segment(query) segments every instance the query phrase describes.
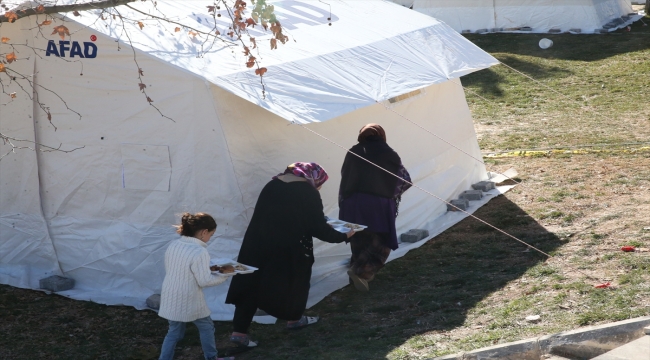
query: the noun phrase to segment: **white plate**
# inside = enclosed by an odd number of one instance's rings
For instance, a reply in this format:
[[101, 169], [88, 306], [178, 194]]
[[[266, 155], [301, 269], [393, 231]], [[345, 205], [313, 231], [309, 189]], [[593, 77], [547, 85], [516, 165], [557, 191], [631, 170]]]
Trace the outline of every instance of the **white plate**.
[[352, 229], [346, 226], [347, 224], [351, 224], [355, 225], [360, 228], [355, 229], [355, 231], [361, 231], [367, 228], [368, 227], [363, 225], [357, 224], [355, 224], [340, 220], [336, 219], [330, 219], [326, 222], [329, 224], [336, 230], [343, 233], [347, 233]]
[[218, 271], [212, 271], [213, 274], [217, 274], [223, 276], [233, 276], [237, 274], [246, 274], [251, 273], [259, 269], [249, 265], [239, 263], [230, 259], [224, 258], [210, 259], [210, 266], [217, 265], [219, 266], [232, 265], [232, 266], [239, 265], [246, 267], [246, 270], [236, 270], [231, 273], [221, 273]]

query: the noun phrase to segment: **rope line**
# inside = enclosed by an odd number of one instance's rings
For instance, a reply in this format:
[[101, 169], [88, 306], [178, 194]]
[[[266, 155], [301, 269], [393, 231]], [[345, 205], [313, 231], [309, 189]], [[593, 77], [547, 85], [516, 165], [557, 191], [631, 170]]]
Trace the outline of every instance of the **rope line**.
[[[400, 117], [405, 120], [411, 123], [449, 145], [482, 164], [485, 166], [484, 160], [476, 157], [457, 146], [448, 141], [419, 124], [413, 121], [407, 117], [397, 112], [386, 105], [385, 103], [376, 101], [381, 104], [388, 110], [392, 112]], [[521, 181], [518, 181], [504, 174], [496, 172], [496, 173], [501, 175], [514, 182], [517, 184], [521, 184]]]
[[[553, 256], [535, 247], [497, 227], [450, 203], [427, 190], [411, 182], [404, 179], [382, 167], [366, 159], [359, 155], [352, 152], [348, 149], [323, 135], [311, 129], [307, 128], [304, 124], [298, 123], [294, 121], [293, 123], [323, 139], [341, 148], [345, 151], [361, 159], [396, 178], [401, 180], [406, 183], [443, 202], [446, 204], [451, 206], [476, 220], [513, 239], [544, 255], [549, 258], [554, 258]], [[566, 266], [570, 269], [583, 275], [589, 279], [598, 280], [581, 271], [570, 266]]]

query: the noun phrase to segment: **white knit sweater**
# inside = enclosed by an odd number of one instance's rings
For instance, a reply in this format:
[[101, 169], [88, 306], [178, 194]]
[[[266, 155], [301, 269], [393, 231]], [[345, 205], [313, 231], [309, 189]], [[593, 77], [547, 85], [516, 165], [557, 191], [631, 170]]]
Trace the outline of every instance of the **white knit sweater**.
[[227, 277], [211, 273], [209, 268], [210, 256], [206, 248], [207, 244], [196, 238], [183, 236], [168, 247], [165, 254], [165, 267], [166, 273], [162, 287], [159, 316], [172, 321], [189, 322], [209, 316], [211, 312], [206, 303], [202, 288], [221, 284], [226, 281]]

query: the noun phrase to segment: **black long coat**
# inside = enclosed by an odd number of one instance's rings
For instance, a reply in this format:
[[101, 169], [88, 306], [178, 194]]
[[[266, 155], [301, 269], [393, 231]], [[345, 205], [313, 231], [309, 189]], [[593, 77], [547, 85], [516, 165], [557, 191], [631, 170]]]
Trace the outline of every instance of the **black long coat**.
[[286, 183], [278, 179], [268, 182], [259, 196], [252, 219], [246, 232], [238, 258], [238, 262], [256, 267], [260, 270], [250, 274], [234, 276], [225, 302], [237, 305], [253, 298], [257, 300], [258, 308], [277, 318], [288, 320], [298, 320], [305, 309], [310, 286], [311, 270], [314, 260], [312, 236], [330, 243], [340, 243], [347, 239], [346, 235], [331, 228], [324, 218], [322, 201], [319, 192], [307, 182], [294, 182]]

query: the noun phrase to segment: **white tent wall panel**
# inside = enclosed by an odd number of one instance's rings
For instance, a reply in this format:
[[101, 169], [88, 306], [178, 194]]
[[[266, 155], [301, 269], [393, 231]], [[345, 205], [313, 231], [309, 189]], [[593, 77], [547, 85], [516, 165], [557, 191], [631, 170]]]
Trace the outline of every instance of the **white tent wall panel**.
[[[123, 302], [142, 307], [144, 298], [159, 290], [164, 274], [162, 259], [167, 244], [177, 237], [171, 225], [179, 221], [176, 215], [184, 211], [204, 211], [214, 214], [220, 226], [211, 248], [226, 248], [236, 255], [247, 219], [232, 214], [242, 213], [241, 200], [211, 96], [205, 82], [194, 75], [137, 51], [137, 63], [144, 70], [148, 93], [163, 113], [175, 121], [164, 118], [148, 104], [143, 94], [137, 92], [137, 69], [131, 49], [123, 44], [118, 52], [117, 43], [99, 34], [96, 43], [103, 59], [83, 59], [84, 76], [79, 75], [80, 65], [53, 58], [37, 62], [38, 84], [56, 91], [71, 108], [81, 112], [82, 118], [68, 111], [53, 93], [42, 94], [41, 101], [52, 105], [53, 120], [59, 129], [55, 132], [43, 114], [38, 115], [36, 130], [42, 142], [84, 147], [71, 153], [52, 152], [39, 154], [44, 207], [63, 271], [77, 281], [76, 296], [115, 304], [115, 297], [126, 296]], [[125, 154], [139, 147], [146, 150], [163, 148], [168, 154], [169, 183], [163, 190], [131, 189], [128, 184]], [[146, 176], [156, 170], [137, 167], [130, 174]], [[92, 32], [81, 30], [74, 34], [79, 38], [89, 39]], [[139, 164], [146, 166], [147, 156]], [[163, 164], [151, 163], [155, 167]]]
[[544, 33], [555, 28], [565, 31], [578, 28], [584, 33], [592, 33], [610, 21], [633, 12], [630, 0], [391, 0], [394, 2], [406, 6], [444, 22], [459, 32], [466, 30], [476, 31], [482, 29], [489, 29], [497, 28], [508, 29], [529, 26], [537, 33]]
[[[466, 154], [482, 159], [461, 82], [457, 79], [427, 87], [420, 96], [390, 105], [390, 110], [382, 103], [363, 108], [323, 123], [310, 124], [306, 127], [345, 147], [341, 148], [297, 125], [287, 124], [285, 120], [259, 107], [247, 105], [246, 101], [215, 86], [211, 87], [217, 106], [240, 185], [244, 191], [244, 204], [251, 214], [259, 192], [272, 176], [284, 170], [285, 166], [295, 161], [316, 161], [327, 170], [330, 178], [321, 191], [326, 216], [338, 217], [337, 193], [340, 180], [340, 170], [346, 149], [355, 144], [359, 129], [369, 122], [380, 123], [386, 130], [389, 144], [400, 154], [405, 165], [410, 171], [414, 182], [444, 200], [454, 199], [461, 192], [471, 188], [471, 184], [487, 178], [484, 165]], [[350, 256], [349, 246], [344, 244], [329, 244], [315, 240], [316, 261], [313, 267], [309, 304], [313, 305], [331, 292], [348, 284], [340, 275], [345, 273], [345, 262]], [[424, 228], [433, 232], [437, 229], [436, 219], [446, 213], [446, 204], [414, 187], [406, 193], [400, 206], [400, 214], [397, 220], [398, 233], [414, 228]], [[403, 116], [419, 124], [461, 149], [457, 149], [408, 122]]]
[[[34, 114], [42, 112], [32, 101], [32, 89], [28, 86], [21, 90], [16, 82], [3, 84], [5, 93], [16, 92], [16, 98], [12, 99], [3, 94], [0, 109], [0, 132], [8, 136], [27, 141], [13, 141], [16, 146], [28, 147], [32, 149], [17, 149], [15, 153], [11, 153], [11, 146], [0, 141], [0, 156], [7, 154], [0, 162], [0, 283], [26, 288], [38, 287], [38, 278], [48, 276], [59, 272], [55, 251], [48, 233], [47, 225], [42, 215], [39, 185], [37, 152], [33, 150], [37, 141], [34, 130]], [[25, 18], [11, 25], [2, 27], [2, 36], [10, 38], [13, 44], [26, 44], [27, 46], [16, 46], [12, 49], [8, 45], [0, 44], [0, 53], [15, 52], [19, 60], [11, 64], [11, 69], [26, 76], [33, 74], [35, 57], [29, 46], [33, 44], [33, 39], [29, 36], [31, 24]], [[49, 145], [58, 146], [58, 143]]]

